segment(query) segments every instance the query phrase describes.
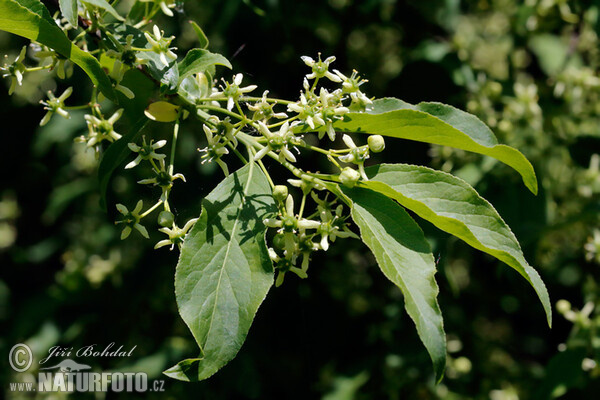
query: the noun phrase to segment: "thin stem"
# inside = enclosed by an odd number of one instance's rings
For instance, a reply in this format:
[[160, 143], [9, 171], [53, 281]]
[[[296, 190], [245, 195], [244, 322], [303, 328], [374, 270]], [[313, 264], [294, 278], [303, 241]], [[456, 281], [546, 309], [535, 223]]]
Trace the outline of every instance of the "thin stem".
[[76, 106], [67, 106], [63, 107], [64, 109], [69, 110], [73, 110], [86, 109], [91, 107], [91, 106], [88, 102], [88, 104]]
[[143, 218], [148, 215], [153, 211], [160, 205], [164, 202], [161, 200], [160, 200], [150, 208], [144, 212], [144, 213], [140, 215], [140, 219]]
[[174, 164], [176, 145], [178, 136], [179, 126], [180, 126], [179, 119], [176, 119], [173, 134], [173, 138], [172, 142], [170, 158], [169, 169], [169, 174], [172, 175], [174, 170]]
[[42, 70], [46, 69], [50, 69], [52, 67], [51, 63], [50, 65], [34, 67], [26, 68], [25, 71], [28, 72], [33, 72]]
[[246, 116], [241, 116], [226, 109], [220, 107], [209, 105], [199, 105], [198, 108], [214, 111], [222, 113], [236, 118], [242, 120], [246, 120]]
[[272, 189], [273, 188], [276, 187], [275, 186], [270, 175], [267, 170], [262, 161], [263, 160], [258, 160], [258, 163], [267, 178], [268, 181]]
[[155, 172], [158, 173], [160, 172], [160, 168], [158, 168], [158, 167], [154, 161], [153, 157], [148, 160], [150, 161]]
[[302, 217], [305, 206], [307, 194], [303, 193], [303, 197], [302, 198], [300, 207], [298, 215], [298, 219], [301, 219]]
[[310, 87], [310, 91], [314, 93], [314, 91], [316, 87], [319, 80], [319, 79], [320, 78], [316, 77], [313, 83], [311, 89]]
[[[277, 103], [286, 105], [295, 103], [294, 101], [290, 101], [281, 99], [270, 98], [266, 98], [265, 101], [273, 103]], [[229, 97], [211, 97], [207, 98], [203, 98], [197, 100], [201, 102], [214, 101], [228, 101]], [[261, 97], [241, 96], [238, 100], [247, 102], [254, 101], [260, 102], [264, 99]]]
[[[281, 99], [271, 98], [266, 98], [265, 101], [274, 103], [278, 103], [286, 105], [295, 103], [294, 101], [290, 101]], [[260, 97], [242, 96], [241, 99], [243, 101], [262, 101], [263, 99], [264, 98]]]
[[235, 103], [236, 107], [239, 113], [239, 115], [244, 116], [244, 120], [246, 118], [245, 114], [241, 108], [240, 104], [239, 103], [236, 98]]

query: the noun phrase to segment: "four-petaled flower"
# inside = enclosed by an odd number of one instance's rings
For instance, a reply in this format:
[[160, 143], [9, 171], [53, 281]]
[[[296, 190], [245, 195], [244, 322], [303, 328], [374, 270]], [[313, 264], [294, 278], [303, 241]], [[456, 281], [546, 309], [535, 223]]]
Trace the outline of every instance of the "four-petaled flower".
[[[284, 233], [293, 233], [298, 230], [303, 231], [309, 229], [316, 229], [320, 227], [320, 222], [303, 218], [299, 219], [294, 215], [294, 201], [292, 195], [288, 195], [285, 204], [285, 208], [283, 213], [279, 213], [278, 218], [267, 218], [262, 221], [268, 228], [279, 228], [277, 232]], [[288, 250], [293, 250], [288, 248], [287, 243], [285, 248]]]
[[227, 110], [231, 111], [235, 103], [243, 94], [248, 93], [256, 89], [258, 87], [255, 85], [251, 85], [244, 87], [240, 87], [243, 79], [243, 74], [239, 73], [233, 77], [233, 82], [229, 83], [223, 80], [225, 87], [221, 86], [221, 91], [216, 91], [210, 95], [211, 98], [218, 98], [223, 97], [227, 98]]
[[254, 112], [252, 119], [256, 121], [259, 120], [264, 120], [266, 123], [270, 118], [275, 118], [280, 119], [287, 118], [287, 114], [283, 113], [284, 112], [275, 113], [273, 109], [273, 104], [267, 101], [268, 90], [264, 91], [260, 102], [258, 102], [253, 105], [247, 105], [248, 109]]
[[128, 144], [129, 149], [133, 152], [138, 153], [137, 157], [132, 161], [125, 166], [125, 169], [133, 168], [139, 164], [141, 160], [148, 160], [153, 159], [158, 160], [162, 160], [167, 156], [164, 154], [158, 154], [154, 151], [165, 146], [167, 142], [166, 140], [160, 140], [155, 143], [154, 144], [152, 138], [149, 144], [146, 143], [145, 135], [142, 138], [142, 146], [139, 146], [133, 143]]
[[66, 119], [70, 119], [70, 115], [65, 109], [64, 101], [72, 94], [73, 88], [69, 86], [57, 99], [51, 91], [48, 91], [48, 101], [39, 101], [44, 107], [47, 112], [40, 122], [40, 126], [43, 126], [48, 123], [53, 114], [56, 113], [60, 115]]
[[[335, 131], [332, 124], [337, 120], [341, 119], [344, 115], [350, 111], [348, 108], [343, 106], [341, 102], [342, 98], [342, 94], [339, 89], [331, 93], [328, 92], [325, 88], [321, 88], [319, 98], [321, 105], [321, 121], [324, 121], [326, 128], [326, 132], [331, 141], [335, 141]], [[319, 138], [323, 137], [324, 133], [320, 131]]]
[[[290, 111], [298, 113], [298, 118], [302, 121], [306, 123], [311, 129], [315, 129], [318, 125], [319, 126], [325, 125], [325, 122], [318, 113], [319, 112], [315, 105], [317, 105], [315, 101], [310, 102], [305, 94], [301, 93], [299, 101], [295, 103], [289, 104], [287, 107], [288, 111]], [[295, 121], [296, 124], [298, 121]]]
[[26, 67], [23, 63], [26, 53], [27, 48], [28, 47], [24, 46], [15, 60], [10, 64], [6, 64], [2, 67], [0, 67], [0, 71], [3, 71], [2, 77], [11, 77], [11, 82], [9, 90], [9, 95], [12, 95], [15, 89], [17, 84], [22, 86], [23, 75], [26, 70]]
[[284, 280], [285, 273], [289, 271], [294, 273], [303, 279], [307, 278], [306, 271], [294, 266], [293, 260], [291, 255], [287, 255], [283, 258], [278, 255], [273, 248], [269, 248], [268, 251], [270, 259], [272, 260], [278, 272], [275, 284], [276, 287], [280, 287]]
[[161, 201], [165, 201], [167, 198], [167, 194], [170, 189], [173, 185], [173, 181], [177, 179], [182, 179], [185, 183], [185, 177], [180, 173], [174, 174], [166, 169], [164, 158], [159, 160], [160, 165], [160, 169], [158, 171], [154, 171], [155, 175], [153, 178], [143, 179], [137, 182], [140, 184], [150, 184], [161, 187], [162, 190]]
[[114, 130], [114, 124], [121, 116], [123, 112], [123, 109], [119, 109], [108, 119], [87, 114], [84, 117], [88, 127], [88, 136], [80, 138], [80, 141], [86, 142], [87, 147], [93, 147], [105, 140], [109, 142], [113, 142], [121, 138], [121, 135]]
[[310, 57], [306, 56], [302, 56], [301, 58], [304, 63], [312, 69], [312, 73], [305, 76], [310, 79], [317, 79], [325, 77], [334, 82], [340, 83], [342, 80], [340, 77], [332, 73], [328, 70], [331, 63], [335, 61], [336, 57], [335, 56], [331, 56], [322, 61], [320, 52], [318, 54], [318, 61], [316, 61]]
[[[223, 143], [219, 140], [224, 136], [218, 135], [213, 135], [213, 131], [206, 125], [203, 125], [203, 129], [206, 135], [207, 141], [207, 146], [202, 149], [198, 149], [199, 152], [204, 153], [201, 157], [204, 160], [200, 163], [203, 164], [215, 160], [221, 168], [226, 176], [230, 175], [229, 174], [227, 164], [221, 160], [221, 157], [229, 153], [228, 149], [225, 147], [225, 143]], [[237, 143], [237, 139], [232, 136], [229, 140], [233, 139], [234, 143]]]
[[369, 146], [367, 145], [357, 147], [350, 136], [345, 133], [342, 138], [344, 142], [351, 151], [347, 154], [339, 157], [340, 160], [347, 163], [353, 163], [358, 165], [359, 171], [361, 176], [364, 180], [368, 180], [367, 176], [364, 169], [364, 161], [369, 158]]
[[267, 140], [267, 146], [264, 147], [255, 154], [254, 160], [257, 161], [264, 157], [268, 152], [272, 150], [279, 153], [279, 159], [281, 163], [286, 159], [291, 162], [296, 162], [296, 158], [289, 149], [289, 148], [302, 143], [302, 139], [295, 137], [292, 130], [290, 128], [290, 124], [286, 121], [280, 128], [278, 132], [271, 132], [265, 124], [261, 121], [257, 122], [259, 128], [259, 132], [262, 133]]
[[321, 223], [317, 231], [321, 235], [320, 246], [323, 250], [327, 251], [329, 247], [329, 241], [334, 242], [337, 237], [346, 238], [351, 237], [356, 239], [360, 238], [356, 234], [349, 229], [346, 222], [347, 217], [342, 217], [343, 206], [339, 204], [335, 210], [335, 215], [329, 210], [323, 209], [318, 213], [321, 219]]
[[165, 227], [158, 230], [161, 232], [167, 234], [169, 238], [160, 241], [154, 246], [154, 250], [164, 246], [171, 245], [170, 250], [173, 250], [174, 246], [177, 245], [181, 247], [185, 236], [189, 230], [196, 222], [199, 218], [195, 218], [190, 220], [185, 224], [183, 228], [180, 228], [175, 225], [171, 228]]
[[164, 37], [164, 31], [159, 30], [158, 26], [154, 25], [153, 30], [154, 36], [153, 36], [147, 32], [143, 32], [150, 46], [149, 48], [157, 54], [159, 55], [159, 59], [165, 67], [168, 67], [170, 61], [176, 60], [177, 58], [176, 54], [172, 51], [177, 49], [169, 47], [171, 42], [174, 38], [174, 36], [168, 37]]
[[367, 97], [360, 89], [360, 86], [368, 81], [361, 78], [356, 70], [354, 70], [349, 78], [336, 69], [334, 72], [342, 81], [342, 87], [343, 93], [350, 94], [351, 102], [349, 109], [353, 111], [364, 111], [368, 105], [372, 104], [372, 100]]
[[145, 238], [149, 238], [148, 232], [145, 227], [140, 224], [141, 217], [140, 212], [143, 207], [143, 201], [139, 200], [137, 203], [135, 208], [130, 212], [125, 206], [121, 204], [116, 205], [117, 210], [124, 216], [119, 220], [114, 223], [117, 224], [124, 224], [125, 226], [121, 234], [121, 240], [126, 239], [130, 234], [133, 228], [139, 231]]

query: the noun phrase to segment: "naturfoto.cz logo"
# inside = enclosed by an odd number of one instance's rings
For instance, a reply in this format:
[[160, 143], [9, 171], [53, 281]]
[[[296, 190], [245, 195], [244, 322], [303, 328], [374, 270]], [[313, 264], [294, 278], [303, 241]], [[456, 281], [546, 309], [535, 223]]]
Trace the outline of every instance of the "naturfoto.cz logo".
[[[111, 344], [102, 350], [95, 350], [95, 345], [82, 347], [76, 351], [72, 348], [63, 348], [56, 346], [49, 350], [49, 356], [39, 361], [41, 367], [37, 376], [37, 382], [16, 382], [10, 383], [10, 390], [14, 392], [105, 392], [109, 391], [120, 392], [129, 392], [164, 391], [164, 380], [149, 381], [146, 373], [140, 372], [97, 372], [91, 371], [91, 366], [68, 358], [61, 361], [55, 360], [47, 366], [43, 365], [55, 357], [70, 356], [74, 355], [88, 357], [126, 357], [130, 356], [135, 346], [128, 352], [122, 350], [123, 346], [111, 351], [115, 343]], [[9, 362], [13, 370], [17, 372], [25, 372], [33, 365], [33, 353], [27, 345], [21, 343], [13, 346], [9, 354]]]

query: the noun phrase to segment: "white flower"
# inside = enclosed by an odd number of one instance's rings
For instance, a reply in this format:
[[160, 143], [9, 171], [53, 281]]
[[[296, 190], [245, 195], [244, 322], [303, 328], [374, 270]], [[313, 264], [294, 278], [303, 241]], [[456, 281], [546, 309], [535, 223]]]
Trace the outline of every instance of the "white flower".
[[177, 59], [176, 54], [172, 51], [177, 49], [173, 47], [169, 47], [171, 42], [174, 38], [174, 36], [168, 37], [164, 37], [164, 31], [159, 30], [158, 26], [154, 25], [153, 30], [154, 35], [153, 36], [147, 32], [143, 32], [146, 38], [150, 47], [149, 48], [153, 51], [159, 55], [159, 59], [165, 67], [168, 67], [169, 63]]
[[305, 76], [310, 79], [317, 79], [325, 77], [336, 83], [342, 82], [342, 79], [333, 73], [329, 72], [329, 65], [336, 59], [333, 55], [329, 57], [323, 61], [321, 59], [321, 55], [319, 52], [318, 57], [318, 61], [313, 60], [311, 57], [305, 56], [300, 57], [304, 63], [312, 69], [312, 73]]
[[323, 250], [327, 251], [329, 247], [329, 241], [334, 242], [337, 237], [344, 238], [352, 237], [356, 239], [360, 238], [356, 234], [350, 231], [345, 221], [347, 217], [343, 218], [341, 217], [343, 209], [343, 205], [338, 205], [335, 211], [335, 216], [330, 212], [320, 212], [321, 223], [318, 232], [321, 236], [320, 246]]
[[318, 115], [318, 111], [315, 106], [317, 104], [310, 104], [305, 94], [301, 93], [299, 101], [295, 103], [289, 104], [287, 108], [289, 112], [290, 111], [298, 113], [298, 118], [307, 124], [310, 128], [314, 130], [318, 126], [325, 125], [325, 121]]
[[146, 142], [145, 136], [143, 136], [142, 141], [142, 146], [139, 146], [133, 143], [129, 143], [128, 146], [131, 151], [135, 153], [138, 153], [136, 158], [125, 166], [125, 169], [133, 168], [139, 164], [141, 160], [151, 160], [149, 159], [162, 160], [167, 156], [164, 154], [158, 154], [154, 151], [165, 146], [167, 142], [166, 140], [160, 140], [155, 143], [154, 144], [152, 139], [148, 145]]
[[295, 216], [294, 209], [294, 201], [292, 196], [288, 195], [286, 199], [284, 213], [279, 215], [279, 218], [268, 218], [262, 221], [267, 227], [274, 228], [280, 228], [278, 232], [285, 233], [293, 233], [298, 229], [302, 231], [309, 229], [318, 229], [321, 224], [320, 222], [303, 218], [299, 219]]
[[198, 149], [199, 152], [204, 153], [201, 157], [203, 160], [200, 164], [211, 163], [214, 159], [221, 168], [226, 176], [230, 175], [229, 174], [227, 164], [223, 161], [221, 159], [222, 156], [228, 154], [229, 152], [224, 143], [220, 143], [220, 138], [223, 136], [217, 136], [213, 135], [213, 131], [206, 125], [203, 125], [203, 129], [206, 135], [208, 145], [202, 149]]
[[351, 151], [347, 154], [339, 157], [340, 160], [347, 163], [353, 163], [358, 165], [360, 174], [364, 180], [368, 180], [367, 176], [364, 169], [364, 161], [369, 158], [369, 147], [368, 145], [357, 147], [350, 136], [345, 133], [342, 138], [344, 142]]
[[9, 95], [12, 95], [15, 89], [17, 84], [20, 86], [22, 85], [23, 75], [26, 70], [26, 68], [23, 62], [25, 58], [27, 48], [28, 47], [24, 46], [15, 60], [10, 64], [6, 64], [2, 67], [0, 69], [3, 72], [2, 77], [11, 77], [11, 84], [9, 90]]
[[56, 113], [60, 115], [66, 119], [70, 119], [70, 114], [63, 108], [65, 107], [64, 102], [73, 92], [73, 88], [69, 86], [57, 99], [51, 91], [48, 91], [48, 101], [39, 101], [44, 107], [47, 112], [41, 121], [40, 126], [47, 124], [53, 114]]
[[211, 94], [210, 98], [218, 98], [223, 97], [227, 98], [227, 110], [231, 111], [235, 103], [243, 94], [248, 93], [256, 89], [258, 87], [255, 85], [251, 85], [244, 87], [240, 87], [243, 79], [243, 74], [239, 73], [233, 77], [233, 82], [229, 83], [223, 80], [225, 87], [221, 86], [221, 91], [216, 91]]
[[108, 119], [87, 114], [84, 117], [88, 127], [88, 136], [80, 138], [80, 140], [86, 142], [87, 147], [93, 147], [104, 141], [113, 142], [121, 138], [121, 135], [114, 130], [114, 125], [121, 116], [124, 110], [123, 109], [119, 109]]
[[276, 113], [273, 110], [273, 105], [267, 101], [268, 90], [264, 91], [260, 102], [255, 103], [257, 104], [247, 106], [249, 110], [254, 111], [253, 120], [262, 120], [267, 121], [271, 118], [275, 118], [282, 119], [287, 118], [287, 114], [282, 112]]
[[153, 178], [142, 179], [136, 183], [143, 184], [150, 184], [161, 187], [162, 191], [161, 198], [160, 196], [161, 201], [166, 201], [168, 193], [172, 187], [173, 183], [176, 179], [180, 179], [185, 182], [185, 178], [182, 173], [173, 174], [171, 167], [168, 171], [166, 168], [164, 158], [159, 160], [160, 165], [160, 169], [158, 171], [154, 171], [155, 175]]
[[124, 224], [125, 226], [121, 234], [121, 239], [123, 240], [129, 236], [133, 228], [139, 231], [145, 238], [149, 238], [146, 228], [139, 223], [142, 218], [140, 214], [139, 214], [143, 207], [143, 201], [139, 200], [134, 209], [130, 212], [124, 205], [120, 204], [116, 205], [117, 210], [123, 215], [122, 219], [115, 222], [115, 224]]
[[191, 227], [197, 222], [198, 218], [195, 218], [188, 221], [183, 228], [179, 228], [175, 224], [173, 228], [168, 228], [166, 227], [159, 229], [159, 231], [168, 235], [168, 239], [161, 240], [154, 246], [154, 250], [164, 246], [171, 245], [170, 251], [172, 250], [176, 244], [181, 248], [185, 236]]
[[272, 247], [268, 249], [269, 256], [273, 263], [274, 263], [278, 273], [275, 285], [277, 287], [281, 286], [284, 280], [285, 273], [289, 271], [294, 273], [303, 279], [308, 278], [305, 270], [298, 268], [293, 265], [292, 256], [286, 254], [284, 258], [279, 257], [279, 256]]
[[292, 130], [290, 129], [290, 125], [287, 121], [283, 124], [281, 126], [278, 132], [271, 132], [267, 126], [261, 121], [258, 122], [259, 131], [263, 136], [267, 138], [267, 146], [263, 147], [260, 151], [256, 153], [254, 160], [257, 161], [263, 158], [271, 150], [279, 153], [279, 159], [282, 163], [286, 159], [291, 162], [296, 162], [296, 158], [289, 149], [289, 148], [301, 143], [301, 139], [295, 137]]

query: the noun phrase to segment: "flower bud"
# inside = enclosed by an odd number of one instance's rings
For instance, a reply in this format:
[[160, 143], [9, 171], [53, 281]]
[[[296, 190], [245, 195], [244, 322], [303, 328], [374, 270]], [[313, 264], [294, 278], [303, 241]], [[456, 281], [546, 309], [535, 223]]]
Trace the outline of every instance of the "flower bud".
[[345, 167], [342, 171], [339, 177], [342, 184], [350, 188], [354, 187], [360, 178], [360, 173], [357, 171], [349, 167]]
[[287, 198], [288, 194], [288, 190], [287, 186], [283, 185], [276, 185], [273, 190], [273, 198], [279, 202], [282, 202]]
[[556, 309], [557, 309], [559, 313], [564, 314], [570, 311], [571, 309], [571, 305], [569, 301], [562, 299], [560, 300], [558, 300], [556, 304]]
[[385, 148], [385, 142], [384, 138], [380, 135], [370, 135], [368, 138], [368, 144], [369, 148], [372, 152], [377, 153], [382, 152]]
[[285, 247], [285, 239], [284, 234], [279, 233], [274, 236], [272, 242], [274, 247], [280, 250], [283, 250]]
[[163, 227], [172, 227], [174, 222], [174, 215], [169, 211], [163, 211], [159, 214], [158, 219], [158, 224]]

